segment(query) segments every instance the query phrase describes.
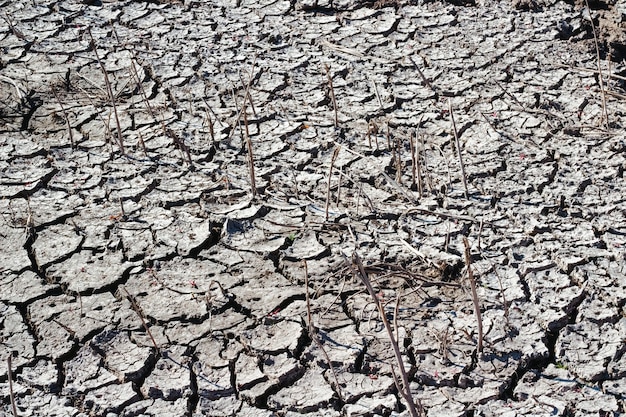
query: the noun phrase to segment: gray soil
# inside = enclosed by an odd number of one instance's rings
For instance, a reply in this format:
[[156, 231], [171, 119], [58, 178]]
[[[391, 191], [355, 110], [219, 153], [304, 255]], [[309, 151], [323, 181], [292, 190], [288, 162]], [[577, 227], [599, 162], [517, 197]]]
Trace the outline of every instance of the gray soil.
[[[0, 416], [54, 416], [409, 416], [407, 390], [420, 414], [431, 416], [612, 416], [626, 413], [626, 211], [623, 176], [626, 164], [624, 39], [626, 2], [501, 1], [287, 0], [146, 1], [0, 0]], [[403, 384], [399, 362], [405, 367], [408, 384]], [[391, 340], [398, 341], [398, 362]]]

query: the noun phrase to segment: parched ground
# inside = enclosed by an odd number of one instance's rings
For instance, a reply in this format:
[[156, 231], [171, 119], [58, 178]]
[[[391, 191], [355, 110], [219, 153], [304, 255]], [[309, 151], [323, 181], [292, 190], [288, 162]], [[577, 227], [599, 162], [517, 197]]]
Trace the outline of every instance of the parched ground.
[[[626, 211], [623, 175], [626, 164], [624, 36], [626, 3], [540, 1], [416, 2], [332, 0], [146, 1], [61, 1], [1, 0], [0, 7], [0, 375], [1, 416], [12, 416], [11, 393], [19, 416], [310, 416], [410, 415], [400, 390], [407, 389], [428, 416], [612, 416], [626, 413]], [[391, 341], [377, 308], [383, 309], [410, 385], [404, 387]]]

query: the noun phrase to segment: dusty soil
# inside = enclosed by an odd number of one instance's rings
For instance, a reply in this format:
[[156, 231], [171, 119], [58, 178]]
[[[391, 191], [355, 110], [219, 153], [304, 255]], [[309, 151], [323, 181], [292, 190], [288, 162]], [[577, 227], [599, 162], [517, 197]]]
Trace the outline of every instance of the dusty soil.
[[[362, 2], [356, 0], [232, 1], [52, 1], [0, 0], [0, 260], [0, 416], [11, 416], [13, 404], [20, 416], [169, 416], [410, 415], [404, 390], [427, 416], [606, 416], [626, 413], [626, 303], [624, 179], [626, 140], [624, 136], [624, 35], [626, 3], [544, 1]], [[409, 386], [404, 385], [390, 338], [396, 341]]]

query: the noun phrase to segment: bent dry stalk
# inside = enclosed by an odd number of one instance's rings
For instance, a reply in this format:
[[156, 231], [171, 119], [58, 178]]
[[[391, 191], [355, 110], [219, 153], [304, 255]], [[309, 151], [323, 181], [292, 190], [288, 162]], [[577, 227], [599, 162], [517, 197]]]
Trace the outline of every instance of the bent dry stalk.
[[386, 316], [383, 303], [377, 295], [367, 274], [360, 258], [358, 254], [354, 251], [352, 259], [352, 267], [353, 273], [359, 277], [366, 287], [368, 292], [377, 308], [382, 321], [392, 346], [402, 381], [401, 384], [392, 366], [392, 371], [395, 383], [401, 396], [405, 401], [411, 417], [421, 417], [425, 415], [422, 405], [418, 398], [415, 402], [410, 391], [410, 384], [408, 375], [404, 366], [404, 363], [398, 342], [391, 325]]

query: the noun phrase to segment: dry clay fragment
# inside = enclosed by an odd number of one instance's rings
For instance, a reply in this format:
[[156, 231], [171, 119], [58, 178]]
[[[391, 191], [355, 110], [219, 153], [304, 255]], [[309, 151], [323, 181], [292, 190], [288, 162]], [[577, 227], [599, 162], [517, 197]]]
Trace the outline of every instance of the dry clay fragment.
[[241, 342], [250, 348], [265, 353], [278, 353], [286, 351], [293, 352], [298, 347], [299, 339], [303, 336], [304, 329], [301, 323], [288, 320], [283, 320], [273, 324], [262, 324], [253, 329], [245, 331], [241, 336]]
[[317, 239], [315, 232], [311, 231], [306, 231], [300, 236], [296, 237], [292, 245], [284, 251], [284, 254], [287, 259], [292, 260], [314, 259], [322, 256], [328, 252], [328, 248], [320, 243]]
[[14, 273], [7, 271], [0, 273], [0, 286], [3, 290], [0, 293], [0, 300], [12, 303], [26, 303], [42, 296], [58, 288], [56, 285], [51, 285], [46, 282], [31, 270], [27, 270], [18, 275]]
[[106, 415], [109, 413], [118, 413], [125, 406], [138, 399], [138, 395], [133, 389], [133, 382], [128, 382], [124, 384], [114, 384], [105, 386], [94, 390], [87, 393], [84, 400], [84, 404], [87, 409], [90, 409], [93, 414], [100, 415]]
[[77, 352], [76, 356], [64, 365], [65, 375], [66, 376], [63, 391], [64, 395], [71, 395], [85, 392], [105, 386], [117, 381], [117, 377], [107, 370], [104, 366], [103, 358], [89, 345], [85, 345]]
[[[13, 367], [18, 367], [30, 362], [35, 357], [34, 344], [34, 339], [30, 334], [27, 326], [18, 310], [15, 307], [0, 303], [0, 342], [0, 358], [7, 358], [17, 352], [17, 357], [13, 357], [12, 364]], [[0, 368], [0, 377], [5, 377], [8, 369], [4, 366]]]
[[141, 392], [146, 398], [163, 399], [169, 401], [173, 401], [182, 398], [188, 398], [192, 393], [191, 382], [189, 370], [189, 363], [191, 359], [185, 346], [175, 345], [161, 352], [161, 356], [158, 360], [153, 370], [141, 386]]
[[313, 367], [304, 374], [297, 382], [273, 395], [268, 400], [268, 405], [272, 408], [278, 410], [289, 410], [301, 413], [306, 413], [326, 408], [336, 395], [324, 377], [321, 369]]
[[47, 227], [41, 232], [37, 233], [35, 242], [33, 244], [33, 248], [37, 261], [38, 267], [45, 267], [59, 260], [67, 257], [76, 251], [80, 246], [84, 238], [78, 234], [74, 227], [66, 224], [52, 225]]
[[28, 218], [18, 218], [14, 220], [19, 223], [24, 223], [24, 227], [10, 227], [2, 226], [2, 241], [0, 245], [0, 259], [2, 259], [2, 272], [4, 275], [8, 271], [18, 272], [22, 271], [31, 266], [31, 262], [27, 252], [24, 246], [28, 237], [28, 232], [25, 226]]
[[81, 293], [98, 290], [121, 280], [125, 271], [131, 268], [133, 264], [124, 261], [122, 252], [113, 252], [93, 253], [92, 251], [84, 250], [76, 253], [68, 259], [60, 263], [52, 265], [48, 270], [50, 278], [67, 285], [70, 291]]
[[97, 335], [91, 342], [91, 346], [103, 356], [105, 365], [108, 370], [116, 374], [120, 382], [135, 381], [145, 376], [151, 358], [152, 350], [147, 347], [141, 347], [131, 341], [128, 334], [129, 333], [114, 330], [103, 332]]

